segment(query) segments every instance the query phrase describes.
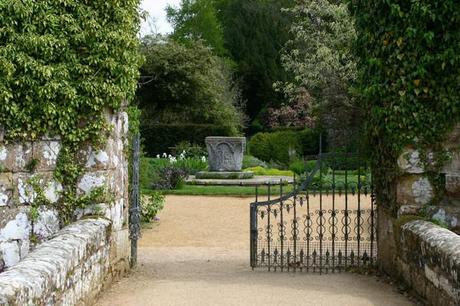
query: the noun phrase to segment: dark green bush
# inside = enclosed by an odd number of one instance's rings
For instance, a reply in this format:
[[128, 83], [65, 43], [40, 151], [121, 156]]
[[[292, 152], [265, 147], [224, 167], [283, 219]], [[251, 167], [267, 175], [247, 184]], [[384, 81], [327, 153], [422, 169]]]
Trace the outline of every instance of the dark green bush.
[[289, 170], [290, 170], [296, 174], [299, 175], [303, 175], [301, 174], [305, 173], [305, 162], [302, 160], [299, 159], [294, 161], [289, 165]]
[[158, 165], [156, 164], [154, 159], [142, 157], [140, 160], [140, 187], [144, 189], [148, 189], [152, 187], [152, 185], [155, 180], [157, 176]]
[[143, 147], [147, 156], [153, 157], [158, 154], [171, 153], [171, 148], [182, 142], [187, 141], [192, 144], [195, 144], [199, 146], [205, 146], [205, 138], [208, 136], [232, 136], [232, 129], [228, 127], [209, 124], [159, 124], [155, 125], [145, 126], [141, 127], [141, 133], [143, 140]]
[[272, 149], [270, 143], [270, 133], [261, 132], [256, 134], [252, 137], [248, 143], [248, 149], [250, 154], [264, 161], [270, 161], [272, 158]]
[[286, 129], [268, 133], [258, 133], [251, 138], [248, 145], [250, 153], [254, 156], [266, 162], [274, 161], [284, 165], [288, 165], [295, 159], [301, 156], [318, 154], [319, 148], [319, 133], [313, 130], [308, 129], [302, 130], [296, 130]]
[[160, 168], [158, 171], [158, 180], [152, 184], [153, 189], [162, 190], [170, 190], [179, 189], [183, 184], [188, 175], [187, 170], [182, 168], [171, 165], [166, 167]]

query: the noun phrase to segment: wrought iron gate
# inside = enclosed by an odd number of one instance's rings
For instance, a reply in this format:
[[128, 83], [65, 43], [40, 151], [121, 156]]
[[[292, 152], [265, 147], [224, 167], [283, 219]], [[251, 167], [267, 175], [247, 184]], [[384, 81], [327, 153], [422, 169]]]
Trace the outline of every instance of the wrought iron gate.
[[[374, 198], [371, 173], [365, 162], [357, 156], [346, 154], [320, 154], [313, 169], [299, 181], [299, 187], [295, 183], [292, 191], [285, 193], [283, 189], [289, 188], [282, 183], [278, 185], [265, 185], [268, 195], [266, 201], [260, 201], [261, 186], [256, 187], [256, 201], [250, 205], [250, 263], [252, 268], [264, 268], [275, 271], [307, 271], [323, 273], [339, 272], [352, 267], [368, 267], [375, 264], [377, 253], [376, 233], [377, 221], [376, 207]], [[275, 188], [277, 193], [275, 200], [273, 195]]]

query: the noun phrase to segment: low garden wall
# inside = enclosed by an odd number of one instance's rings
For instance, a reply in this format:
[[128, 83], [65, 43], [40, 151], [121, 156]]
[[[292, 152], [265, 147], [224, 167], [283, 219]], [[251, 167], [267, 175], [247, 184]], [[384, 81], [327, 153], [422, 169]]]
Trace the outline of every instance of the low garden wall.
[[[386, 231], [378, 238], [386, 240], [380, 246], [386, 245], [379, 249], [380, 264], [383, 265], [385, 271], [404, 282], [415, 293], [430, 305], [460, 305], [460, 236], [449, 230], [423, 220], [416, 220], [404, 222], [404, 218], [397, 221], [390, 219], [385, 219], [386, 216], [379, 215], [380, 221], [386, 223], [384, 227]], [[396, 240], [391, 239], [396, 236]]]
[[101, 290], [114, 278], [118, 277], [125, 269], [124, 259], [129, 256], [129, 246], [125, 244], [119, 244], [120, 240], [114, 239], [112, 222], [105, 219], [88, 219], [79, 221], [61, 230], [51, 239], [41, 244], [22, 261], [5, 272], [0, 274], [0, 305], [75, 305], [90, 304]]
[[[109, 281], [117, 277], [129, 269], [130, 253], [128, 217], [129, 200], [127, 147], [128, 143], [128, 116], [126, 112], [116, 112], [106, 111], [106, 118], [111, 127], [105, 146], [97, 151], [90, 146], [81, 149], [79, 157], [84, 169], [76, 187], [78, 197], [83, 198], [99, 188], [104, 189], [104, 195], [85, 204], [74, 212], [73, 220], [77, 220], [92, 217], [101, 217], [106, 220], [80, 221], [59, 232], [64, 225], [59, 213], [60, 205], [66, 205], [60, 201], [62, 186], [54, 177], [57, 160], [62, 146], [59, 138], [48, 137], [28, 142], [6, 142], [0, 134], [0, 297], [6, 298], [13, 305], [46, 304], [62, 304], [58, 301], [65, 301], [69, 305], [90, 299], [101, 289], [102, 279]], [[32, 184], [38, 184], [41, 189], [38, 193]]]

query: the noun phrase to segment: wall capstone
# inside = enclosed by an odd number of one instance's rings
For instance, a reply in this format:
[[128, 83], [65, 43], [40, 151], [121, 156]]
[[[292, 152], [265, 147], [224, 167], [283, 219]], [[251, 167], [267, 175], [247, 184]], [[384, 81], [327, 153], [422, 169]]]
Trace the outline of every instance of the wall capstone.
[[402, 226], [400, 245], [399, 263], [401, 270], [409, 273], [401, 273], [401, 277], [423, 298], [431, 305], [460, 305], [460, 236], [446, 229], [440, 227], [430, 222], [419, 220], [410, 222]]
[[23, 305], [89, 305], [103, 288], [112, 278], [112, 274], [117, 273], [120, 268], [125, 269], [126, 265], [124, 261], [119, 259], [124, 257], [115, 255], [118, 244], [114, 243], [113, 239], [111, 221], [104, 219], [86, 219], [77, 222], [61, 230], [51, 239], [43, 243], [19, 263], [0, 274], [0, 305], [18, 306]]

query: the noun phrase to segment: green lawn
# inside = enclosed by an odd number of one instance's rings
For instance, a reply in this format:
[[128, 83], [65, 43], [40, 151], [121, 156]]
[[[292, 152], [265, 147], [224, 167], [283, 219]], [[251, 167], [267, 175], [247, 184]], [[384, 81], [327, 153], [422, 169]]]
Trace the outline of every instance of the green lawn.
[[[166, 195], [193, 195], [216, 196], [239, 196], [243, 197], [250, 196], [255, 197], [255, 187], [245, 186], [211, 186], [189, 185], [184, 185], [181, 189], [175, 190], [165, 190], [160, 192]], [[280, 194], [280, 186], [271, 186], [271, 193], [274, 198]], [[268, 196], [268, 190], [267, 186], [259, 187], [259, 196]], [[292, 185], [287, 186], [287, 185], [283, 187], [283, 193], [292, 191]], [[143, 193], [147, 194], [154, 191], [150, 189], [142, 189]]]

